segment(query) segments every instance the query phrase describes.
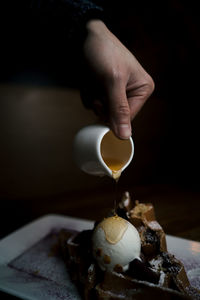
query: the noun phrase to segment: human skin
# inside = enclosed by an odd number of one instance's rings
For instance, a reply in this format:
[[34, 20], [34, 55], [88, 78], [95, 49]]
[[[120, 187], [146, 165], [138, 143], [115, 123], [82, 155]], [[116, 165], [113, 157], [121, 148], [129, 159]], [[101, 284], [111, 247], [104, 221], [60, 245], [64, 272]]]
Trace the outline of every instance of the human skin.
[[147, 73], [134, 56], [107, 27], [101, 20], [90, 20], [86, 25], [87, 33], [83, 48], [83, 52], [86, 63], [94, 76], [101, 89], [101, 95], [95, 95], [93, 103], [94, 110], [100, 114], [106, 111], [107, 113], [110, 126], [116, 136], [122, 139], [128, 139], [131, 135], [131, 122], [154, 90], [154, 83], [150, 75]]

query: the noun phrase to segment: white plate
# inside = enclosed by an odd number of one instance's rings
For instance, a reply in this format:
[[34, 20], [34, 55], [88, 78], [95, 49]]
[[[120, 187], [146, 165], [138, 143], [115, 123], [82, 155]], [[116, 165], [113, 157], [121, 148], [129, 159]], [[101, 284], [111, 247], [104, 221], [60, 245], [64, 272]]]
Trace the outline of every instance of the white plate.
[[[71, 282], [64, 264], [62, 260], [55, 256], [50, 256], [50, 249], [54, 241], [52, 237], [48, 239], [48, 235], [54, 230], [58, 230], [64, 228], [80, 231], [86, 229], [93, 229], [93, 222], [85, 220], [57, 215], [46, 215], [16, 231], [0, 241], [0, 290], [13, 295], [17, 296], [22, 299], [37, 300], [58, 300], [65, 299], [76, 300], [80, 299], [75, 286]], [[168, 250], [172, 253], [184, 263], [188, 275], [191, 282], [195, 287], [200, 288], [200, 243], [167, 235]]]

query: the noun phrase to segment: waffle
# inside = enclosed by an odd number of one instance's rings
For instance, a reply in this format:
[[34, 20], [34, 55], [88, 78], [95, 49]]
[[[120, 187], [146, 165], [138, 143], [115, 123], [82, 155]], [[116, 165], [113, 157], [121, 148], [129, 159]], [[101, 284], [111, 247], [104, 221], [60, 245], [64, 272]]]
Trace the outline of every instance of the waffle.
[[[122, 267], [119, 265], [115, 267], [114, 271], [102, 271], [99, 267], [92, 255], [92, 236], [93, 230], [86, 230], [81, 232], [77, 232], [69, 237], [69, 233], [65, 230], [61, 230], [59, 234], [59, 239], [64, 259], [72, 280], [76, 285], [83, 299], [88, 300], [105, 300], [124, 299], [128, 300], [147, 299], [200, 299], [200, 295], [199, 291], [191, 286], [187, 277], [183, 264], [174, 256], [167, 251], [165, 232], [155, 218], [154, 208], [152, 204], [139, 203], [139, 201], [133, 203], [128, 192], [125, 192], [118, 206], [116, 211], [119, 216], [127, 220], [135, 226], [139, 233], [141, 241], [141, 260], [135, 259], [130, 262], [128, 271], [124, 272]], [[94, 228], [98, 225], [96, 223]]]

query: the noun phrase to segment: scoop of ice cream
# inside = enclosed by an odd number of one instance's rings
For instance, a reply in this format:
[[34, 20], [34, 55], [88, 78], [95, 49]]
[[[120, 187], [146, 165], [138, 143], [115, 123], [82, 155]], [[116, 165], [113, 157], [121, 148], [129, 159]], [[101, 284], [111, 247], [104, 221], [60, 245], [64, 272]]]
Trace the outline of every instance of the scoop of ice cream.
[[118, 216], [114, 216], [105, 219], [100, 223], [97, 226], [94, 231], [92, 239], [93, 245], [93, 254], [99, 265], [102, 270], [106, 270], [113, 271], [111, 270], [120, 271], [126, 271], [130, 262], [136, 258], [140, 259], [139, 258], [140, 254], [141, 244], [139, 234], [137, 230], [131, 223], [124, 219]]

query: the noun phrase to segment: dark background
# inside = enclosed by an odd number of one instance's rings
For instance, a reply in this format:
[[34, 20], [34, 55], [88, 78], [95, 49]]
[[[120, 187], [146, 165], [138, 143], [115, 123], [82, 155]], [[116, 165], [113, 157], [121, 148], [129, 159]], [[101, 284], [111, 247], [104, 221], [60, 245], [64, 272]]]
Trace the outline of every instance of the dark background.
[[[28, 17], [21, 19], [14, 16], [7, 17], [2, 28], [0, 103], [1, 140], [0, 153], [0, 238], [39, 216], [49, 213], [56, 213], [91, 219], [101, 218], [112, 207], [115, 194], [115, 187], [111, 179], [94, 177], [82, 173], [73, 163], [71, 147], [74, 135], [78, 129], [97, 120], [93, 113], [84, 109], [77, 89], [80, 85], [82, 72], [78, 54], [80, 49], [71, 49], [71, 45], [59, 35], [55, 37], [55, 32]], [[156, 207], [158, 218], [168, 233], [200, 240], [199, 209], [199, 109], [199, 23], [196, 3], [174, 0], [163, 3], [154, 2], [150, 4], [145, 2], [132, 6], [125, 1], [123, 6], [115, 4], [115, 8], [111, 7], [108, 13], [111, 17], [107, 25], [133, 53], [155, 81], [155, 91], [133, 122], [133, 137], [135, 144], [135, 155], [132, 163], [123, 174], [118, 185], [118, 198], [125, 189], [130, 191], [132, 196], [143, 201], [152, 201]], [[187, 220], [187, 214], [193, 217], [193, 222]], [[178, 228], [176, 222], [180, 219], [180, 224]]]

